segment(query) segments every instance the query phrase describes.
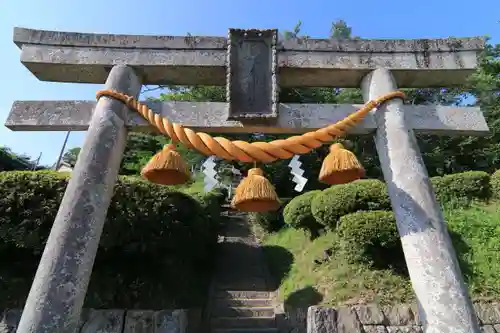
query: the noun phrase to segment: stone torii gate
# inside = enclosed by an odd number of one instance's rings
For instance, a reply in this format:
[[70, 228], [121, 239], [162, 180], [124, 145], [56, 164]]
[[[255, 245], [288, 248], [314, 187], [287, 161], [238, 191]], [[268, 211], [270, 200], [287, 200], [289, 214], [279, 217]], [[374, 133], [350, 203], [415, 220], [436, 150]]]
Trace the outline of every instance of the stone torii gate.
[[[477, 65], [477, 53], [485, 46], [482, 38], [427, 39], [423, 40], [360, 40], [300, 39], [277, 41], [277, 30], [250, 30], [230, 29], [228, 38], [211, 37], [131, 36], [56, 32], [14, 28], [14, 41], [21, 50], [21, 62], [41, 81], [104, 83], [106, 88], [137, 97], [143, 84], [204, 85], [227, 85], [227, 103], [147, 102], [151, 109], [174, 122], [210, 132], [302, 133], [334, 123], [358, 109], [358, 105], [300, 104], [280, 104], [277, 97], [279, 87], [361, 87], [366, 102], [402, 87], [448, 87], [461, 84]], [[125, 145], [128, 130], [151, 130], [151, 125], [119, 101], [103, 96], [97, 103], [92, 101], [16, 101], [5, 124], [13, 131], [89, 131], [55, 220], [31, 288], [17, 333], [73, 332], [79, 319], [106, 215]], [[428, 332], [479, 332], [477, 320], [448, 233], [413, 133], [444, 135], [487, 135], [488, 128], [480, 109], [471, 107], [423, 106], [405, 105], [398, 99], [383, 103], [350, 132], [373, 135], [395, 215], [411, 279]]]

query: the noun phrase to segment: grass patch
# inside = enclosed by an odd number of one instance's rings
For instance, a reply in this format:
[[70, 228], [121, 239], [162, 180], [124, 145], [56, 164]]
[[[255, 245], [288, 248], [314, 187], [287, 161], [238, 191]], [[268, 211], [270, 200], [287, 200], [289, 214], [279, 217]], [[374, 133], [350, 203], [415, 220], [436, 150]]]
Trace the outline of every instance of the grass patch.
[[475, 205], [468, 209], [458, 209], [445, 211], [445, 216], [449, 223], [450, 228], [455, 235], [460, 235], [462, 242], [454, 240], [454, 245], [461, 262], [461, 267], [470, 291], [473, 298], [480, 299], [500, 299], [500, 204], [497, 203], [489, 205]]
[[[343, 249], [345, 245], [336, 232], [329, 232], [312, 241], [304, 231], [286, 228], [276, 233], [268, 234], [262, 237], [264, 245], [283, 247], [293, 255], [293, 260], [286, 276], [282, 278], [279, 288], [280, 297], [287, 307], [304, 307], [317, 304], [321, 305], [358, 304], [374, 302], [381, 304], [393, 304], [413, 301], [414, 296], [409, 278], [388, 269], [375, 269], [363, 264], [349, 262]], [[487, 205], [476, 204], [467, 209], [445, 209], [445, 216], [448, 222], [455, 248], [459, 257], [461, 267], [473, 299], [500, 299], [500, 226], [500, 203]], [[269, 256], [268, 260], [271, 272], [283, 271], [279, 259]]]

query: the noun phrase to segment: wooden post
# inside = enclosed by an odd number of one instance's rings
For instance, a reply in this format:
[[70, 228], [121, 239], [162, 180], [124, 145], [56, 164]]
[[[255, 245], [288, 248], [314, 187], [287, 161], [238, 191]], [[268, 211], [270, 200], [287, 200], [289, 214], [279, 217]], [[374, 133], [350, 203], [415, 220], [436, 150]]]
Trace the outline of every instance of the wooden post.
[[[127, 132], [126, 128], [128, 108], [123, 103], [103, 96], [98, 102], [89, 127], [87, 136], [58, 211], [31, 288], [18, 328], [16, 333], [46, 333], [65, 332], [72, 333], [76, 331], [105, 219], [110, 202], [126, 142]], [[141, 83], [131, 67], [123, 66], [114, 66], [111, 71], [106, 82], [106, 88], [116, 90], [134, 96], [139, 95]]]
[[[376, 146], [395, 216], [413, 288], [425, 318], [424, 327], [426, 333], [480, 333], [479, 325], [469, 297], [440, 207], [437, 201], [418, 147], [413, 131], [407, 128], [402, 100], [392, 100], [379, 107], [375, 114], [377, 129], [375, 137]], [[363, 79], [362, 88], [365, 100], [367, 101], [397, 89], [394, 78], [388, 69], [376, 69]]]

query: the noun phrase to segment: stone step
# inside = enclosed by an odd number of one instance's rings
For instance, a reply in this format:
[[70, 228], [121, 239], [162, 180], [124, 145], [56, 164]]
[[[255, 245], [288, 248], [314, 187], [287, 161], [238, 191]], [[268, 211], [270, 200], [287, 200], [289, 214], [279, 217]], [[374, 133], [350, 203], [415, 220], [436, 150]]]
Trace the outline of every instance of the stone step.
[[215, 284], [214, 288], [215, 288], [216, 291], [225, 291], [229, 290], [238, 291], [244, 291], [249, 290], [262, 291], [269, 290], [267, 289], [265, 284], [256, 284], [242, 283], [238, 283], [232, 282], [234, 283], [222, 284]]
[[240, 317], [220, 317], [211, 319], [211, 329], [223, 329], [246, 328], [276, 328], [276, 323], [274, 315], [273, 317], [242, 318]]
[[236, 271], [234, 265], [230, 268], [218, 269], [218, 272], [214, 274], [214, 278], [220, 279], [224, 278], [233, 279], [243, 277], [257, 278], [265, 276], [266, 270], [264, 267], [255, 266], [247, 267], [241, 267], [241, 270]]
[[219, 299], [215, 299], [213, 305], [214, 310], [220, 307], [268, 307], [273, 305], [273, 301], [270, 299], [227, 299], [221, 298]]
[[[224, 243], [218, 244], [222, 246], [227, 243], [237, 243], [242, 244], [248, 246], [256, 247], [257, 245], [256, 241], [252, 238], [238, 236], [236, 235], [227, 234], [223, 236], [224, 238]], [[227, 247], [230, 246], [229, 244]]]
[[213, 317], [233, 317], [246, 318], [250, 317], [254, 318], [261, 317], [272, 317], [275, 315], [273, 307], [227, 307], [220, 306], [222, 307], [216, 307], [212, 310], [211, 315]]
[[[254, 285], [260, 286], [264, 286], [266, 285], [264, 277], [243, 276], [240, 276], [236, 277], [232, 277], [216, 278], [215, 281], [216, 285], [227, 285], [229, 286], [233, 284], [241, 285], [242, 284], [247, 284], [249, 287], [248, 291], [249, 290], [254, 290], [254, 289], [250, 287]], [[226, 289], [231, 290], [231, 286]]]
[[214, 281], [215, 285], [218, 290], [237, 290], [241, 291], [242, 290], [263, 291], [267, 291], [266, 284], [264, 279], [240, 279], [228, 280], [226, 279], [222, 281], [218, 280]]
[[218, 299], [271, 299], [271, 293], [266, 291], [262, 291], [234, 290], [228, 290], [224, 291], [217, 291], [215, 294], [215, 298]]
[[277, 333], [279, 332], [277, 328], [241, 328], [239, 329], [218, 329], [211, 331], [214, 333]]

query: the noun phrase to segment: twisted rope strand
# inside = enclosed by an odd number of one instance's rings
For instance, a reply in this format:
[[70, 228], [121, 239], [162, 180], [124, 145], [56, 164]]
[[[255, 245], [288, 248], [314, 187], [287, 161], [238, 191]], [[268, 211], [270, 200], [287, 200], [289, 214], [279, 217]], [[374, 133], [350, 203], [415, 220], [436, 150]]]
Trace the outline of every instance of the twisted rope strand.
[[162, 133], [169, 136], [175, 144], [180, 142], [189, 148], [193, 148], [205, 155], [210, 156], [214, 155], [220, 158], [231, 161], [235, 160], [248, 163], [255, 162], [269, 163], [281, 159], [288, 159], [296, 155], [305, 154], [345, 134], [363, 120], [370, 111], [385, 102], [395, 98], [405, 98], [405, 94], [400, 91], [391, 92], [366, 103], [362, 108], [339, 121], [326, 127], [297, 136], [292, 136], [283, 140], [276, 140], [269, 142], [261, 142], [231, 141], [223, 137], [213, 137], [206, 133], [194, 131], [179, 124], [170, 122], [167, 118], [155, 113], [144, 104], [132, 97], [115, 91], [106, 89], [98, 91], [96, 95], [97, 101], [101, 96], [111, 97], [124, 103], [130, 108], [137, 112]]

